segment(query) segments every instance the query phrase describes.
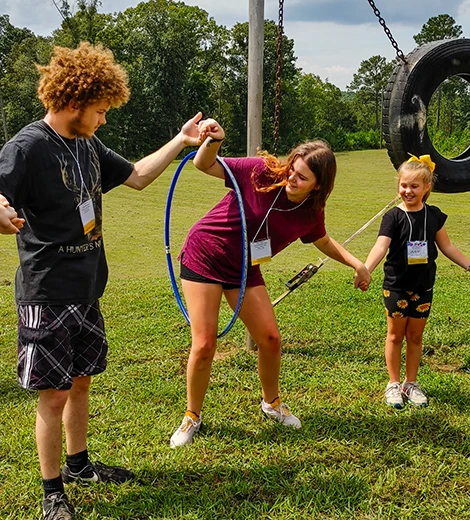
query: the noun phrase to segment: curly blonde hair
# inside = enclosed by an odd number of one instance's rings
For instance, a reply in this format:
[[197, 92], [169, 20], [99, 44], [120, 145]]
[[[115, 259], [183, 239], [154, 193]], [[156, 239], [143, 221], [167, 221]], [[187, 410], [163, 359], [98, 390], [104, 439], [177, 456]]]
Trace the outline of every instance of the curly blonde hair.
[[128, 76], [123, 67], [116, 63], [112, 52], [100, 45], [93, 46], [87, 42], [81, 42], [78, 48], [72, 49], [56, 46], [49, 65], [44, 66], [36, 65], [41, 76], [38, 88], [38, 96], [46, 109], [56, 112], [64, 109], [72, 101], [75, 108], [80, 109], [104, 99], [108, 101], [112, 107], [118, 107], [128, 101], [130, 93], [128, 86]]
[[319, 210], [324, 208], [328, 197], [333, 189], [337, 169], [335, 156], [327, 143], [321, 140], [316, 140], [303, 143], [292, 150], [285, 161], [281, 161], [276, 157], [266, 152], [259, 153], [264, 158], [266, 170], [266, 174], [270, 181], [268, 186], [260, 186], [257, 182], [258, 180], [253, 171], [252, 180], [255, 186], [255, 190], [259, 192], [268, 192], [279, 187], [287, 185], [289, 172], [293, 164], [297, 158], [302, 158], [315, 176], [319, 189], [314, 190], [309, 194], [310, 204], [314, 209]]

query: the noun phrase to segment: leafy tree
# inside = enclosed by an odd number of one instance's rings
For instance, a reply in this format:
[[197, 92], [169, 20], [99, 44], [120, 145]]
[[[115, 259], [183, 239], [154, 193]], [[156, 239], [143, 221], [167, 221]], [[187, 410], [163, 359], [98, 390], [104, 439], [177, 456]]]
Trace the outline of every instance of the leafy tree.
[[81, 41], [88, 41], [94, 45], [99, 39], [99, 34], [110, 19], [110, 15], [107, 15], [98, 13], [98, 9], [101, 5], [101, 0], [77, 0], [77, 11], [74, 15], [68, 0], [52, 0], [53, 3], [63, 20], [60, 28], [54, 32], [54, 44], [74, 48], [78, 46]]
[[432, 17], [422, 26], [421, 30], [418, 34], [413, 36], [416, 43], [419, 46], [429, 42], [446, 39], [458, 38], [462, 36], [462, 27], [458, 25], [453, 17], [447, 14], [443, 14]]
[[51, 51], [51, 45], [48, 39], [30, 34], [12, 48], [6, 61], [5, 75], [2, 81], [2, 88], [5, 93], [5, 111], [10, 137], [26, 125], [33, 121], [41, 118], [44, 114], [44, 109], [37, 96], [37, 88], [39, 76], [36, 67], [36, 63], [48, 63]]
[[354, 75], [351, 84], [346, 88], [350, 91], [356, 93], [354, 104], [357, 111], [358, 121], [362, 121], [362, 125], [364, 129], [370, 129], [372, 120], [374, 120], [373, 127], [378, 130], [380, 126], [382, 99], [382, 93], [387, 85], [396, 61], [387, 62], [385, 58], [379, 55], [375, 55], [367, 60], [362, 61], [358, 70]]
[[118, 61], [126, 67], [130, 77], [131, 99], [126, 106], [110, 115], [109, 122], [100, 133], [107, 136], [106, 142], [120, 150], [130, 157], [136, 157], [149, 152], [173, 137], [184, 122], [200, 109], [207, 115], [213, 114], [221, 104], [220, 97], [220, 83], [223, 75], [224, 57], [228, 33], [226, 29], [217, 25], [202, 9], [169, 0], [154, 0], [117, 14], [100, 34], [100, 40], [113, 51]]
[[311, 74], [303, 74], [297, 88], [299, 113], [296, 126], [300, 135], [300, 140], [310, 140], [314, 138], [322, 138], [328, 141], [335, 150], [341, 148], [346, 132], [355, 130], [355, 121], [349, 104], [345, 99], [340, 89], [327, 81], [321, 80], [319, 76]]
[[0, 108], [2, 123], [4, 143], [11, 135], [7, 122], [7, 118], [5, 110], [5, 106], [8, 102], [8, 98], [5, 97], [5, 90], [6, 86], [5, 81], [5, 75], [7, 71], [7, 64], [10, 54], [15, 46], [19, 44], [25, 39], [33, 35], [32, 32], [25, 28], [21, 29], [15, 27], [11, 24], [7, 15], [0, 15]]
[[[225, 86], [228, 102], [225, 106], [224, 120], [227, 129], [226, 150], [231, 153], [246, 153], [247, 117], [248, 49], [248, 22], [236, 24], [232, 29], [228, 53], [228, 66]], [[282, 45], [283, 49], [281, 71], [282, 76], [281, 87], [280, 123], [279, 140], [279, 153], [285, 153], [297, 139], [296, 127], [292, 116], [295, 112], [296, 99], [296, 89], [300, 76], [300, 71], [295, 64], [296, 59], [293, 50], [294, 42], [284, 35]], [[273, 150], [273, 141], [276, 77], [277, 47], [277, 25], [272, 21], [265, 21], [264, 28], [263, 87], [262, 133], [263, 147], [269, 150]]]

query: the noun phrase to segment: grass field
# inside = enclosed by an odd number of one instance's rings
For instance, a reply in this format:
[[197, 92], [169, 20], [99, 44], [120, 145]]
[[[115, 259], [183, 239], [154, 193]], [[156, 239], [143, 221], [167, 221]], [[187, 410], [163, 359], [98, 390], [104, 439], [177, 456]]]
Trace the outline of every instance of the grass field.
[[[131, 466], [138, 478], [123, 486], [68, 487], [68, 493], [80, 519], [156, 520], [271, 519], [380, 519], [470, 519], [470, 298], [470, 275], [440, 256], [433, 308], [425, 333], [420, 380], [431, 400], [428, 409], [389, 410], [382, 401], [387, 378], [382, 352], [386, 328], [381, 299], [382, 270], [377, 268], [371, 288], [366, 294], [353, 290], [352, 270], [330, 261], [313, 278], [275, 307], [283, 339], [282, 396], [304, 423], [300, 431], [288, 431], [261, 416], [255, 354], [244, 350], [244, 329], [239, 323], [220, 344], [203, 413], [204, 427], [191, 447], [171, 451], [168, 441], [185, 411], [185, 368], [191, 335], [178, 309], [168, 280], [163, 242], [164, 207], [172, 173], [168, 172], [141, 194], [120, 186], [104, 197], [104, 232], [111, 277], [102, 304], [110, 346], [108, 371], [95, 378], [91, 396], [89, 450], [94, 460]], [[0, 236], [0, 519], [8, 520], [38, 519], [41, 490], [34, 436], [36, 394], [19, 389], [16, 380], [15, 314], [12, 283], [17, 261], [14, 237]], [[327, 206], [327, 230], [341, 243], [395, 197], [395, 174], [384, 150], [338, 154], [339, 172], [335, 188]], [[181, 176], [172, 206], [172, 250], [174, 259], [190, 225], [226, 192], [221, 183], [188, 167]], [[298, 243], [276, 257], [264, 270], [268, 288], [273, 299], [284, 291], [284, 282], [321, 254], [314, 248]], [[470, 256], [470, 194], [432, 194], [430, 201], [450, 216], [446, 227], [453, 242]], [[349, 249], [363, 260], [375, 240], [379, 220], [350, 244]], [[231, 318], [227, 309], [223, 309], [221, 327]]]

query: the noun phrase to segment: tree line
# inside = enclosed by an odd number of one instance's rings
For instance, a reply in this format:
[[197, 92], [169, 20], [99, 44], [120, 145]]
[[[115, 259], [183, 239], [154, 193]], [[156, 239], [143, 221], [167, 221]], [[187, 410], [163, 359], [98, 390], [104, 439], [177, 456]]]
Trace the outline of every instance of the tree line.
[[[0, 16], [0, 109], [2, 121], [1, 145], [25, 125], [44, 116], [44, 111], [36, 96], [38, 76], [35, 64], [47, 64], [54, 46], [75, 47], [83, 40], [108, 47], [128, 72], [132, 99], [123, 107], [109, 113], [107, 125], [100, 129], [99, 135], [106, 144], [130, 158], [143, 156], [172, 138], [182, 124], [198, 110], [220, 121], [226, 130], [225, 155], [244, 155], [246, 151], [248, 45], [248, 23], [237, 23], [231, 29], [219, 25], [203, 9], [170, 0], [152, 0], [114, 14], [99, 13], [100, 0], [78, 0], [76, 10], [73, 14], [68, 0], [52, 0], [62, 17], [62, 24], [48, 37], [38, 36], [28, 29], [14, 27], [6, 15]], [[280, 122], [278, 152], [283, 154], [299, 142], [319, 137], [328, 141], [335, 151], [381, 147], [381, 97], [396, 63], [376, 54], [362, 63], [345, 91], [313, 74], [306, 74], [297, 66], [293, 40], [284, 34], [283, 41]], [[451, 77], [442, 87], [432, 106], [431, 126], [435, 136], [447, 146], [449, 139], [458, 141], [467, 130], [469, 109], [467, 83]], [[263, 114], [263, 148], [273, 150], [273, 139], [277, 42], [277, 23], [266, 20], [264, 36]], [[418, 45], [429, 41], [462, 36], [462, 30], [449, 15], [440, 15], [429, 19], [415, 39]]]

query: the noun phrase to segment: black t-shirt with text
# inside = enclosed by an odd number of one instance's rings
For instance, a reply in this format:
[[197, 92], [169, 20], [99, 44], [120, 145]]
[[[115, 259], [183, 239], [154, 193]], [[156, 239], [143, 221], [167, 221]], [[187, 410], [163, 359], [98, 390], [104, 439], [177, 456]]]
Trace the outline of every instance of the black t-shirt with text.
[[[16, 276], [16, 301], [20, 304], [47, 304], [91, 303], [103, 295], [108, 273], [102, 236], [102, 194], [126, 181], [133, 169], [133, 164], [103, 145], [95, 135], [90, 139], [68, 139], [59, 137], [44, 121], [38, 121], [25, 127], [3, 147], [0, 153], [0, 193], [4, 194], [21, 217], [25, 219], [25, 224], [17, 236], [17, 241], [20, 263]], [[78, 205], [88, 199], [92, 199], [95, 216], [95, 227], [85, 235]]]
[[[406, 212], [398, 207], [389, 210], [383, 217], [378, 235], [392, 238], [384, 266], [384, 279], [383, 288], [390, 290], [413, 291], [419, 292], [430, 289], [434, 286], [436, 271], [436, 259], [438, 255], [438, 249], [435, 242], [436, 233], [440, 230], [448, 217], [436, 206], [425, 205], [420, 211], [412, 212]], [[428, 247], [428, 264], [408, 264], [407, 241], [421, 241], [426, 238]], [[410, 236], [410, 220], [411, 222], [411, 239]], [[426, 217], [426, 233], [425, 230], [425, 215]]]

